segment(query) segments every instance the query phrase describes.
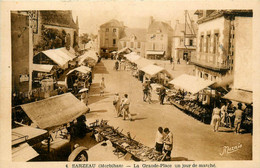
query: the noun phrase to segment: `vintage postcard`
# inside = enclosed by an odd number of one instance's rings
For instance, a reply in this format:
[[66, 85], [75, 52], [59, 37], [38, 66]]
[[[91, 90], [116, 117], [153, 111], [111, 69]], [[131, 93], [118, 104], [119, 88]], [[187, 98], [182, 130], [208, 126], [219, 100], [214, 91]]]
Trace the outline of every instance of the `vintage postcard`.
[[70, 1], [66, 2], [36, 1], [28, 2], [18, 1], [16, 2], [1, 2], [1, 134], [0, 138], [1, 150], [0, 167], [9, 167], [106, 168], [184, 168], [188, 167], [199, 168], [248, 167], [253, 168], [259, 166], [259, 88], [259, 49], [259, 2], [223, 1], [93, 1]]

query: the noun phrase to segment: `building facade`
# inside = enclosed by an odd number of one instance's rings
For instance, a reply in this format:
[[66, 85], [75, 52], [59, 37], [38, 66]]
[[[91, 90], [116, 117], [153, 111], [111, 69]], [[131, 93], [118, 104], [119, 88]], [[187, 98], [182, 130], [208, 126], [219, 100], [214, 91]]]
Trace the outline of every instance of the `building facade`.
[[[234, 59], [239, 56], [239, 52], [244, 52], [236, 45], [240, 40], [244, 41], [244, 39], [236, 35], [237, 29], [241, 31], [241, 24], [237, 24], [242, 21], [239, 17], [243, 17], [245, 19], [252, 19], [252, 11], [248, 10], [198, 10], [194, 13], [198, 16], [198, 23], [197, 44], [196, 55], [191, 58], [191, 60], [195, 65], [195, 73], [198, 77], [215, 81], [221, 81], [224, 77], [233, 73], [234, 67]], [[244, 32], [246, 35], [246, 30]]]
[[142, 57], [145, 57], [145, 50], [146, 32], [147, 31], [146, 29], [130, 28], [125, 28], [124, 32], [123, 33], [122, 38], [119, 39], [119, 44], [118, 48], [119, 50], [126, 47], [130, 48], [133, 52], [135, 52]]
[[146, 52], [146, 56], [144, 57], [151, 59], [155, 59], [170, 58], [171, 56], [172, 48], [172, 44], [173, 30], [171, 26], [170, 22], [168, 23], [160, 21], [156, 21], [152, 18], [154, 17], [150, 17], [149, 25], [146, 36], [146, 46], [145, 48]]
[[118, 50], [119, 40], [122, 36], [123, 30], [124, 32], [124, 26], [123, 22], [119, 22], [118, 20], [113, 19], [101, 25], [98, 32], [98, 42], [100, 51], [99, 52], [101, 56], [108, 54], [112, 51], [114, 51]]
[[176, 24], [174, 28], [174, 32], [172, 46], [172, 56], [175, 60], [184, 59], [182, 60], [187, 60], [189, 61], [196, 53], [196, 42], [197, 26], [193, 20], [192, 19], [190, 23], [180, 23], [179, 20], [176, 20]]

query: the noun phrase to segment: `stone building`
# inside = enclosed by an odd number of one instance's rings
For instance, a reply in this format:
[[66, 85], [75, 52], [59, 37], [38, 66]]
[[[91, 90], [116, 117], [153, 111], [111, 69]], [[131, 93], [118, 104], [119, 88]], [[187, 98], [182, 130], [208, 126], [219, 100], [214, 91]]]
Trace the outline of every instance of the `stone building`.
[[146, 40], [146, 58], [155, 59], [170, 58], [171, 56], [172, 48], [172, 44], [173, 30], [171, 26], [171, 24], [169, 21], [168, 23], [160, 21], [156, 21], [152, 18], [154, 17], [150, 17], [149, 26], [147, 31]]
[[192, 56], [194, 56], [196, 53], [196, 42], [197, 26], [192, 19], [191, 22], [182, 23], [181, 24], [179, 20], [176, 20], [176, 23], [174, 28], [174, 32], [172, 46], [172, 57], [176, 60], [181, 59], [190, 60]]
[[118, 50], [119, 40], [122, 36], [122, 34], [124, 30], [124, 26], [123, 22], [119, 22], [118, 20], [113, 19], [101, 25], [98, 32], [98, 43], [100, 51], [99, 51], [102, 57], [103, 56], [110, 53], [111, 51], [115, 51]]
[[[240, 64], [240, 61], [235, 64], [237, 58], [247, 55], [251, 52], [252, 43], [246, 41], [252, 38], [249, 36], [248, 32], [252, 32], [252, 26], [250, 25], [252, 21], [252, 10], [197, 10], [194, 15], [198, 15], [198, 21], [197, 46], [196, 55], [193, 56], [191, 60], [195, 65], [195, 72], [196, 76], [214, 81], [221, 81], [226, 75], [233, 74], [234, 66], [238, 67], [245, 63]], [[249, 56], [248, 59], [252, 59]], [[239, 71], [237, 67], [235, 69]], [[249, 25], [242, 25], [247, 24]]]
[[125, 29], [122, 35], [122, 38], [119, 39], [119, 50], [126, 47], [130, 48], [133, 52], [135, 52], [139, 55], [143, 57], [145, 57], [145, 48], [146, 34], [147, 30], [146, 29], [134, 28], [125, 28]]

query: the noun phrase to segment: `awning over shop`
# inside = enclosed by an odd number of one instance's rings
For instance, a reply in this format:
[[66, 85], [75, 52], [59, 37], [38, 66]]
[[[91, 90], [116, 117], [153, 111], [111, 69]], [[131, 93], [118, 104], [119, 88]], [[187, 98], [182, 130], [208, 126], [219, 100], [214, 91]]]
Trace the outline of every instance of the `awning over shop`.
[[182, 75], [176, 78], [169, 82], [169, 83], [174, 85], [174, 86], [185, 90], [186, 91], [191, 92], [189, 93], [195, 94], [199, 92], [201, 90], [215, 83], [214, 81], [206, 80], [193, 76], [185, 74]]
[[68, 75], [73, 72], [76, 71], [83, 73], [87, 73], [91, 71], [92, 70], [88, 67], [84, 66], [79, 66], [81, 67], [78, 67], [69, 71], [66, 75]]
[[46, 138], [48, 137], [48, 132], [45, 130], [32, 127], [28, 126], [22, 126], [12, 129], [12, 145], [16, 145], [20, 143], [27, 142], [31, 144], [34, 144], [40, 142]]
[[147, 74], [151, 76], [153, 76], [160, 72], [165, 70], [165, 69], [161, 67], [156, 65], [151, 64], [147, 66], [146, 66], [141, 69], [143, 71]]
[[138, 65], [136, 66], [140, 69], [146, 66], [155, 64], [156, 63], [152, 61], [141, 57], [137, 60], [132, 61], [136, 64]]
[[24, 143], [16, 147], [13, 147], [12, 150], [12, 161], [17, 162], [25, 162], [30, 160], [38, 156], [39, 155], [28, 143]]
[[163, 51], [147, 51], [146, 54], [149, 55], [164, 55], [165, 52]]
[[98, 58], [95, 51], [89, 51], [87, 52], [83, 55], [79, 57], [78, 58], [78, 63], [81, 64], [87, 59], [90, 59], [88, 58], [95, 60], [96, 63], [98, 60]]
[[53, 66], [54, 65], [40, 64], [32, 64], [32, 67], [33, 71], [44, 72], [50, 72], [52, 70]]
[[183, 49], [192, 50], [196, 50], [196, 47], [190, 46], [179, 45], [179, 46], [175, 48], [177, 49]]
[[127, 57], [125, 58], [131, 62], [133, 62], [141, 58], [141, 57], [134, 52], [132, 52], [123, 56]]
[[88, 108], [87, 106], [70, 93], [66, 93], [61, 95], [55, 96], [31, 103], [21, 105], [22, 108], [28, 116], [39, 128], [44, 129], [50, 128], [52, 127], [59, 126], [72, 121], [86, 112], [87, 112]]
[[44, 51], [41, 52], [44, 54], [60, 66], [62, 67], [68, 62], [74, 59], [76, 56], [71, 53], [67, 50], [65, 49], [67, 48], [60, 48], [56, 49], [52, 49]]
[[133, 50], [129, 49], [131, 48], [125, 47], [121, 49], [117, 52], [118, 54], [124, 52], [128, 50], [131, 52]]
[[250, 91], [240, 90], [234, 89], [232, 90], [223, 97], [225, 99], [233, 100], [238, 102], [251, 104], [252, 102], [253, 104], [253, 93]]

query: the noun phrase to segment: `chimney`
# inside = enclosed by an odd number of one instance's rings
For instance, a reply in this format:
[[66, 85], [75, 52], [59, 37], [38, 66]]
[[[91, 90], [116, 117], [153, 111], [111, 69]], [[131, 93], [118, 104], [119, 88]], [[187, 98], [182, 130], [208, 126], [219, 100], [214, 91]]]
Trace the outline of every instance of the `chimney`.
[[151, 25], [154, 21], [153, 16], [150, 16], [149, 21], [149, 25]]

